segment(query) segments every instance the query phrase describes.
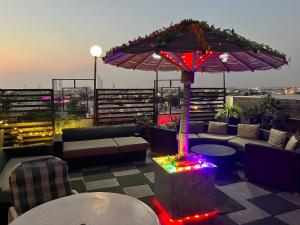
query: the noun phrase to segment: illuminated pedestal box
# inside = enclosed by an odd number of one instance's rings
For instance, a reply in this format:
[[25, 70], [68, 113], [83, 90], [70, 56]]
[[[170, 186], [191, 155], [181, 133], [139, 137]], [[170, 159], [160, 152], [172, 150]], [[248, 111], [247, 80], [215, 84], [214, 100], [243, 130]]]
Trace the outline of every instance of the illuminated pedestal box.
[[154, 163], [155, 181], [154, 187], [156, 200], [157, 199], [160, 204], [170, 215], [174, 219], [178, 219], [200, 214], [211, 212], [215, 210], [215, 192], [214, 188], [215, 180], [215, 174], [216, 166], [210, 163], [198, 160], [200, 163], [192, 166], [176, 167], [162, 161], [167, 157], [158, 157], [153, 159]]

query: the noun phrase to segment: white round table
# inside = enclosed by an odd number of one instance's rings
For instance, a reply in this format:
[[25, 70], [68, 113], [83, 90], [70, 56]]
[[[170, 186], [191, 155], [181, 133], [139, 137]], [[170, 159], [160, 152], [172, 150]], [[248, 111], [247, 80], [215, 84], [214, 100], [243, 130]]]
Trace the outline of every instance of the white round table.
[[84, 193], [61, 198], [45, 203], [34, 208], [21, 215], [10, 224], [12, 225], [160, 225], [159, 221], [153, 210], [148, 206], [139, 200], [129, 196], [120, 194], [103, 192], [96, 192], [92, 193]]

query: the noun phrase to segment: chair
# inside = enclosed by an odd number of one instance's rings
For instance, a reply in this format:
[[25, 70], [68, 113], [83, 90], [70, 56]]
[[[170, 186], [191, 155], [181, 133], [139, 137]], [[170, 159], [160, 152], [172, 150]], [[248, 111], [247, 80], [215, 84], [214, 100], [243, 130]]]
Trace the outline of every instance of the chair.
[[29, 210], [39, 205], [52, 200], [73, 194], [77, 194], [77, 192], [71, 189], [68, 177], [68, 167], [66, 162], [54, 157], [47, 157], [47, 158], [23, 162], [22, 164], [12, 171], [9, 181], [13, 200], [13, 206], [9, 208], [8, 215], [8, 221], [11, 222], [20, 215]]

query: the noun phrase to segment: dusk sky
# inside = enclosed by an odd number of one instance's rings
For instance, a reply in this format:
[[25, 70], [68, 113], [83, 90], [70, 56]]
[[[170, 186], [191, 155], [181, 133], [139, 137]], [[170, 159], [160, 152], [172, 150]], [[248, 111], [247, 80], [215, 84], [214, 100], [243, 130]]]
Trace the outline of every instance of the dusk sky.
[[[264, 86], [268, 87], [277, 86], [300, 86], [300, 27], [300, 0], [256, 0], [248, 1], [234, 0], [214, 1], [188, 0], [184, 1], [174, 0], [121, 0], [117, 1], [107, 0], [24, 0], [13, 1], [9, 0], [0, 0], [0, 88], [35, 88], [40, 87], [51, 88], [51, 78], [93, 78], [93, 60], [88, 49], [95, 44], [100, 45], [105, 53], [110, 48], [151, 32], [178, 22], [183, 19], [190, 18], [197, 20], [202, 20], [221, 28], [234, 28], [235, 32], [255, 41], [267, 44], [291, 57], [289, 65], [284, 67], [280, 70], [274, 70], [259, 72], [231, 73], [227, 75], [227, 86], [243, 87]], [[111, 88], [113, 83], [119, 88], [153, 87], [154, 72], [133, 71], [106, 65], [101, 62], [99, 64], [99, 73], [103, 80], [105, 88]], [[196, 73], [194, 86], [202, 87], [211, 86], [218, 87], [222, 85], [222, 76], [218, 74], [206, 74]], [[169, 79], [179, 79], [179, 72], [165, 73], [159, 72], [160, 78]]]

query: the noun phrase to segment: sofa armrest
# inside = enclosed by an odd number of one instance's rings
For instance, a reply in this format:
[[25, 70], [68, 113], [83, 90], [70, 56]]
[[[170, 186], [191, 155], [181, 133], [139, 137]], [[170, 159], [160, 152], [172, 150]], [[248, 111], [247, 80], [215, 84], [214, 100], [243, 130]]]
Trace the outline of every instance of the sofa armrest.
[[264, 146], [253, 144], [246, 144], [245, 149], [245, 174], [247, 178], [251, 181], [255, 181], [280, 188], [286, 190], [294, 192], [296, 191], [300, 191], [300, 153], [295, 151], [290, 151], [276, 148], [272, 147]]
[[62, 135], [58, 134], [55, 134], [53, 137], [53, 148], [54, 156], [60, 158], [62, 158], [63, 154], [63, 142]]
[[177, 153], [178, 143], [176, 138], [177, 134], [176, 130], [166, 129], [165, 128], [151, 127], [150, 129], [150, 133], [151, 137], [150, 140], [151, 151], [166, 155], [171, 154], [175, 154]]
[[47, 155], [53, 155], [53, 150], [52, 146], [45, 144], [38, 144], [34, 145], [28, 145], [17, 147], [7, 147], [3, 149], [6, 154], [9, 160], [11, 158], [22, 157], [34, 156]]

